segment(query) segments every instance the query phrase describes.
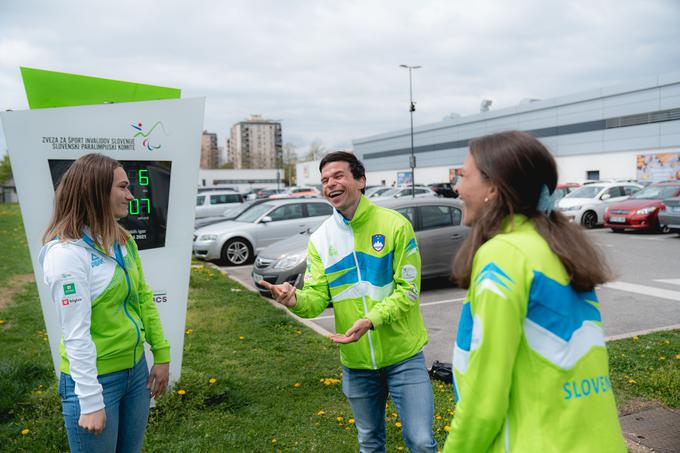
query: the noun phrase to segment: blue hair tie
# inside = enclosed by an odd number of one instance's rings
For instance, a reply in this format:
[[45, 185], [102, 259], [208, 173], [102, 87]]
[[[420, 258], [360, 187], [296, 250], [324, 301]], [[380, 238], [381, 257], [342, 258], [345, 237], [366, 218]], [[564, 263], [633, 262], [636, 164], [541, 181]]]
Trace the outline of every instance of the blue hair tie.
[[547, 185], [543, 184], [541, 190], [536, 209], [540, 212], [547, 214], [554, 210], [554, 197], [551, 195]]

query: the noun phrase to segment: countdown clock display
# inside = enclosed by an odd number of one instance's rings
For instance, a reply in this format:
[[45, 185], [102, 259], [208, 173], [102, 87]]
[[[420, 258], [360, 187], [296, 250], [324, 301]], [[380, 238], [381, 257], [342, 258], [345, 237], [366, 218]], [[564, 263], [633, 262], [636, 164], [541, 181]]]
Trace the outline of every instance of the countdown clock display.
[[[133, 236], [140, 250], [164, 247], [166, 235], [171, 169], [171, 161], [146, 161], [134, 160], [132, 161], [119, 161], [125, 170], [130, 182], [129, 190], [135, 198], [129, 202], [128, 216], [119, 221], [124, 228]], [[74, 161], [63, 159], [48, 159], [53, 185], [55, 190], [62, 176]]]

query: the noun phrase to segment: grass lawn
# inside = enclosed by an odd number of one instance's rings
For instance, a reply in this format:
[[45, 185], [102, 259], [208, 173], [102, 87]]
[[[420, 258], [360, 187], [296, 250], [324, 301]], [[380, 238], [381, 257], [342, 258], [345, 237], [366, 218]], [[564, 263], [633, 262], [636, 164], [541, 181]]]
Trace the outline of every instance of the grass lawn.
[[[189, 298], [182, 378], [173, 391], [163, 396], [151, 411], [145, 445], [145, 451], [267, 451], [340, 452], [357, 450], [356, 433], [349, 407], [341, 391], [339, 358], [336, 346], [272, 307], [267, 302], [210, 268], [200, 266], [192, 269]], [[0, 313], [0, 451], [67, 451], [67, 445], [52, 366], [35, 284], [29, 282]], [[610, 343], [612, 379], [619, 400], [654, 399], [673, 407], [680, 407], [680, 332], [674, 331]], [[15, 263], [7, 268], [3, 283], [14, 273], [30, 272], [31, 268], [17, 206], [1, 206], [0, 243]], [[434, 423], [438, 443], [442, 446], [446, 435], [445, 427], [454, 410], [452, 386], [434, 381], [436, 416]], [[390, 402], [386, 413], [388, 451], [405, 450], [396, 413]]]

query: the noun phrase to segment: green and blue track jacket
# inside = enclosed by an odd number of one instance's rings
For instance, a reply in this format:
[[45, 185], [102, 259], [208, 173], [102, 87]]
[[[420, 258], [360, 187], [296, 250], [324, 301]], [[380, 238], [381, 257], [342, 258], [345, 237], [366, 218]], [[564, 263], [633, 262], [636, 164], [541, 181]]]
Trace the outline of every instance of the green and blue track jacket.
[[296, 292], [297, 304], [290, 310], [300, 316], [309, 318], [318, 316], [332, 300], [337, 332], [346, 332], [358, 319], [367, 318], [371, 320], [373, 328], [357, 342], [340, 345], [341, 361], [344, 366], [354, 369], [379, 369], [402, 361], [418, 353], [429, 340], [419, 308], [421, 258], [411, 223], [403, 216], [395, 211], [377, 206], [362, 196], [353, 219], [348, 221], [337, 211], [312, 234], [308, 246], [308, 261], [304, 288]]
[[123, 248], [116, 243], [108, 255], [96, 247], [86, 230], [79, 241], [60, 241], [56, 239], [44, 245], [40, 255], [45, 281], [58, 312], [62, 329], [60, 348], [61, 361], [60, 370], [73, 378], [82, 413], [91, 413], [104, 407], [102, 388], [97, 379], [99, 375], [131, 368], [143, 357], [145, 340], [150, 344], [155, 363], [166, 363], [170, 361], [170, 346], [164, 335], [152, 291], [145, 282], [137, 246], [133, 239], [129, 239]]
[[502, 231], [480, 247], [474, 258], [471, 282], [462, 311], [453, 355], [454, 387], [459, 402], [443, 452], [600, 452], [626, 452], [618, 419], [615, 400], [609, 375], [608, 360], [598, 301], [594, 291], [578, 292], [570, 285], [570, 278], [560, 260], [526, 217], [515, 215], [514, 220], [506, 219]]

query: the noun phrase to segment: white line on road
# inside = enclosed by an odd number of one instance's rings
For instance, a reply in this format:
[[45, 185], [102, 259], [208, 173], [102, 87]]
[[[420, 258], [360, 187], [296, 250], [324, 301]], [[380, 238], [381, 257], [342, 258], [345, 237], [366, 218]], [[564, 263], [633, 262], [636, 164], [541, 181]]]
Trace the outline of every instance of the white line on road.
[[[453, 299], [450, 299], [430, 302], [422, 303], [420, 305], [421, 307], [424, 306], [436, 305], [450, 303], [457, 302], [465, 300], [465, 298], [457, 298]], [[314, 318], [312, 318], [313, 321], [330, 319], [334, 319], [334, 315], [328, 315], [326, 316], [322, 316]]]
[[657, 282], [671, 284], [676, 285], [680, 285], [680, 279], [657, 279], [653, 281]]
[[610, 289], [646, 295], [676, 301], [680, 301], [680, 292], [663, 289], [650, 286], [636, 284], [619, 281], [604, 284], [603, 287]]

